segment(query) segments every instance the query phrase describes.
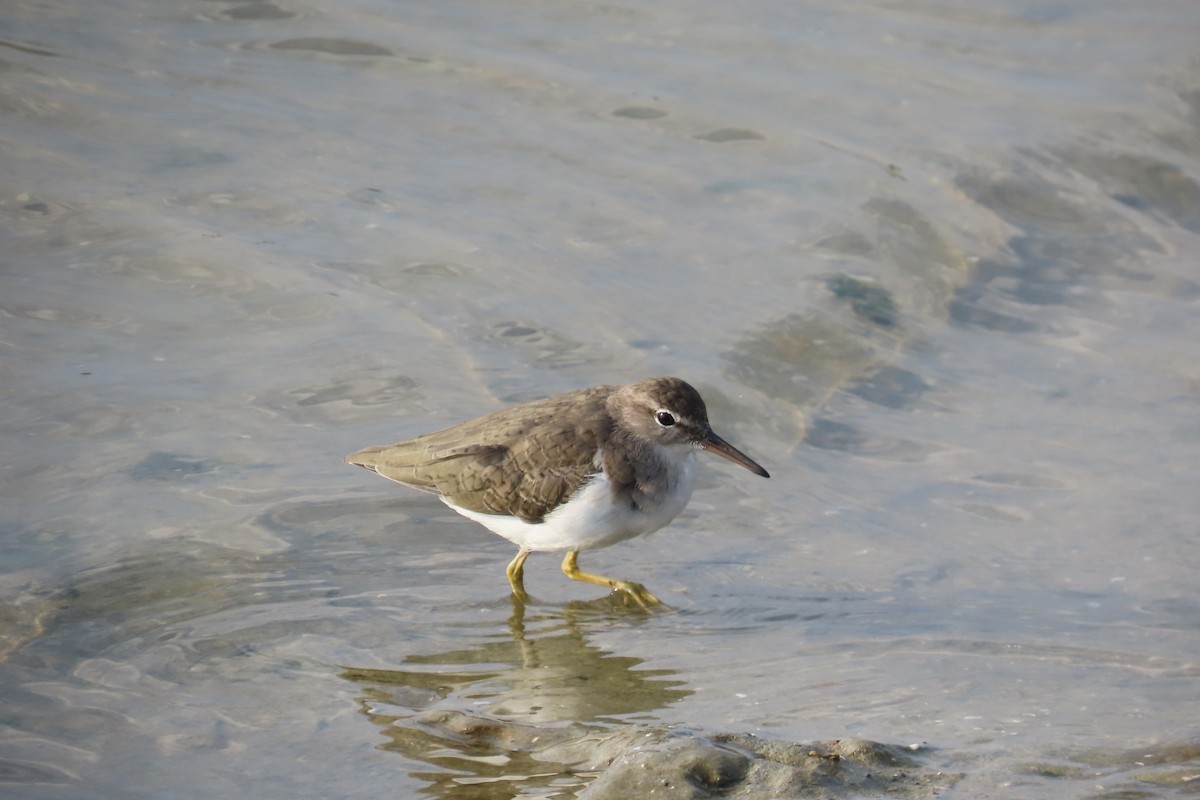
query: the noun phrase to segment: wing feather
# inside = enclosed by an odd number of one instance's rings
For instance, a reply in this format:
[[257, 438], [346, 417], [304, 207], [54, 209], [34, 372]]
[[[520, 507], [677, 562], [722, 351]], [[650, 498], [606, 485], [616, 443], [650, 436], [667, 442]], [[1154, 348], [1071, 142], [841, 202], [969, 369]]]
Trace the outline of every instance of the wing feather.
[[600, 469], [597, 455], [613, 427], [604, 402], [613, 388], [604, 385], [496, 412], [447, 429], [390, 445], [366, 448], [346, 458], [347, 462], [360, 465], [394, 481], [443, 496], [456, 505], [480, 513], [510, 515], [532, 523], [541, 522], [545, 515], [569, 498], [585, 482]]

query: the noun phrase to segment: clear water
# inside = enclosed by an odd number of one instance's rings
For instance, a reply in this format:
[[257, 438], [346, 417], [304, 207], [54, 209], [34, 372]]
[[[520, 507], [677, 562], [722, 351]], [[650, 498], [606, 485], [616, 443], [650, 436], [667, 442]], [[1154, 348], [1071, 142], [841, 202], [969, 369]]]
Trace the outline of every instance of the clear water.
[[[1192, 2], [691, 3], [93, 2], [13, 4], [0, 19], [0, 448], [0, 784], [6, 797], [291, 797], [572, 797], [589, 781], [589, 769], [435, 734], [420, 714], [464, 712], [597, 734], [632, 723], [746, 731], [787, 739], [850, 736], [928, 745], [928, 764], [963, 776], [950, 797], [1178, 796], [1199, 785], [1200, 351], [1200, 61], [1200, 7]], [[344, 452], [426, 431], [523, 399], [652, 374], [679, 374], [702, 388], [717, 430], [772, 471], [769, 483], [711, 458], [689, 510], [660, 534], [583, 557], [585, 567], [645, 582], [673, 611], [629, 614], [561, 576], [553, 556], [532, 557], [525, 580], [538, 601], [515, 616], [503, 574], [510, 546], [436, 502], [341, 464]]]

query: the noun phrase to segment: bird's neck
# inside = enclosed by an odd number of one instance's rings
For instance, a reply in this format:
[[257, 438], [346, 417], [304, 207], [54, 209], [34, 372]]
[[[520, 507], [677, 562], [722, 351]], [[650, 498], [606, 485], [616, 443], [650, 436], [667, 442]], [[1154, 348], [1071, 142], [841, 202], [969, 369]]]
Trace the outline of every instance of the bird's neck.
[[618, 502], [627, 501], [640, 510], [656, 508], [681, 493], [690, 497], [696, 449], [689, 445], [660, 446], [639, 438], [614, 432], [602, 449], [602, 465], [614, 496]]

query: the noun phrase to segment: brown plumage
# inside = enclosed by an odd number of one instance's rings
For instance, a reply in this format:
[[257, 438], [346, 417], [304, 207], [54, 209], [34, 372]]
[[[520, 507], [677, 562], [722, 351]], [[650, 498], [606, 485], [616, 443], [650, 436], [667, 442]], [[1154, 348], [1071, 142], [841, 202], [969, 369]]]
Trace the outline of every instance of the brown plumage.
[[397, 443], [366, 448], [347, 457], [345, 461], [370, 469], [391, 480], [445, 497], [456, 505], [479, 513], [512, 515], [531, 523], [541, 522], [545, 515], [567, 499], [589, 477], [600, 470], [593, 460], [612, 432], [612, 419], [605, 409], [605, 401], [616, 386], [597, 386], [502, 410], [435, 432]]

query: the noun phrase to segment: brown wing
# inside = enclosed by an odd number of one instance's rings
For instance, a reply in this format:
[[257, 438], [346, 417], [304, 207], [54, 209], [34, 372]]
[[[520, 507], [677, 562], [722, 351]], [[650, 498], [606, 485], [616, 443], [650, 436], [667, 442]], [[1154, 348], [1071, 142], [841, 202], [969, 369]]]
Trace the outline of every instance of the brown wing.
[[612, 427], [604, 402], [612, 388], [604, 385], [488, 414], [448, 429], [390, 445], [368, 448], [347, 457], [347, 461], [367, 468], [403, 484], [442, 495], [456, 505], [482, 513], [512, 515], [528, 522], [539, 522], [599, 469], [595, 457]]

